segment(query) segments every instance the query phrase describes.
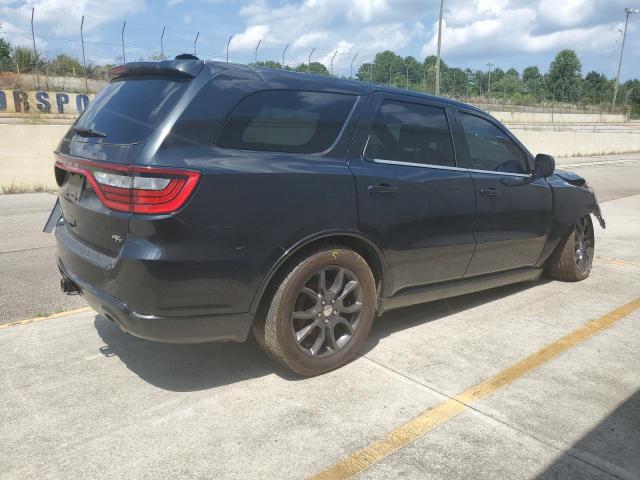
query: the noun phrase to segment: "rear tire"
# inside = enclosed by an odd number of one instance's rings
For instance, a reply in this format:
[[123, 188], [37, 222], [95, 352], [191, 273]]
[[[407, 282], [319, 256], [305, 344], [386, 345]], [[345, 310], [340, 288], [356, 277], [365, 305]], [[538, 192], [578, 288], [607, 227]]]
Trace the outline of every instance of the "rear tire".
[[304, 258], [286, 275], [273, 297], [264, 323], [254, 324], [254, 334], [262, 348], [275, 360], [297, 373], [306, 376], [318, 375], [335, 369], [351, 361], [363, 345], [367, 338], [374, 319], [377, 298], [374, 277], [367, 263], [357, 252], [341, 247], [315, 251]]
[[589, 276], [593, 260], [595, 242], [593, 224], [589, 214], [577, 220], [573, 230], [562, 244], [558, 246], [547, 262], [547, 271], [552, 278], [563, 281], [570, 281], [572, 282], [584, 280]]

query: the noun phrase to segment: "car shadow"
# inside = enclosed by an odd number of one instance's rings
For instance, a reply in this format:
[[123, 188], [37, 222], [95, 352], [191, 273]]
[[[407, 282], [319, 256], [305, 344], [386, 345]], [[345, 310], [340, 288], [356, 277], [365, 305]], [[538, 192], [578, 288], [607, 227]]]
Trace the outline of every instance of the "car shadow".
[[204, 390], [260, 377], [274, 373], [287, 380], [296, 380], [300, 378], [277, 364], [264, 353], [252, 338], [244, 343], [171, 344], [144, 340], [124, 332], [113, 322], [101, 315], [96, 315], [94, 319], [94, 327], [105, 345], [99, 351], [106, 357], [117, 357], [130, 370], [143, 380], [155, 386], [166, 390], [183, 392]]
[[[184, 392], [204, 390], [274, 374], [288, 381], [295, 381], [304, 378], [291, 372], [270, 359], [260, 348], [252, 337], [244, 343], [168, 344], [141, 339], [124, 332], [114, 323], [101, 315], [95, 315], [94, 326], [105, 345], [99, 351], [106, 357], [117, 357], [129, 369], [143, 380], [161, 389]], [[376, 320], [364, 349], [360, 352], [362, 356], [375, 347], [381, 339], [395, 332], [443, 318], [454, 312], [458, 312], [514, 294], [546, 282], [542, 278], [540, 281], [502, 287], [487, 291], [396, 310], [388, 313]]]
[[562, 478], [640, 478], [640, 405], [640, 389], [619, 405], [574, 444], [563, 449], [562, 453], [543, 471], [536, 476], [536, 480], [552, 480]]
[[380, 340], [396, 332], [441, 319], [450, 315], [457, 313], [510, 296], [523, 291], [543, 285], [553, 280], [542, 276], [539, 280], [514, 284], [483, 291], [403, 308], [387, 312], [377, 319], [372, 327], [368, 340], [359, 354], [365, 355], [376, 347]]

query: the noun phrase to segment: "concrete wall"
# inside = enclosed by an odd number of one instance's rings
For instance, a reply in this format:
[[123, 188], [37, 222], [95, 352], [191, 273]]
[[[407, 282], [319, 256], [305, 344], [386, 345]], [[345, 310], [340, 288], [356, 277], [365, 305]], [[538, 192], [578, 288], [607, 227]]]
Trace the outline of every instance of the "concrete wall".
[[[5, 188], [11, 185], [20, 185], [28, 187], [43, 186], [55, 189], [56, 185], [53, 172], [53, 151], [69, 127], [68, 125], [48, 125], [0, 124], [0, 186]], [[640, 151], [640, 129], [604, 130], [591, 129], [587, 130], [565, 128], [563, 130], [527, 129], [512, 128], [513, 133], [534, 153], [546, 153], [557, 156], [592, 155], [610, 153], [623, 153]]]
[[53, 153], [58, 143], [68, 129], [68, 125], [23, 125], [0, 124], [0, 180], [0, 188], [5, 188], [12, 185], [21, 186], [30, 188], [44, 186], [52, 189], [57, 187], [54, 176], [53, 164], [54, 160]]
[[582, 156], [617, 153], [640, 152], [640, 129], [632, 130], [605, 130], [573, 129], [565, 128], [561, 130], [538, 130], [531, 128], [523, 129], [512, 126], [511, 131], [534, 155], [538, 153], [545, 153], [560, 157]]
[[545, 112], [490, 111], [492, 115], [503, 123], [520, 124], [520, 123], [529, 124], [543, 123], [552, 124], [590, 124], [623, 123], [628, 120], [627, 116], [623, 114], [589, 113], [555, 113], [550, 111]]

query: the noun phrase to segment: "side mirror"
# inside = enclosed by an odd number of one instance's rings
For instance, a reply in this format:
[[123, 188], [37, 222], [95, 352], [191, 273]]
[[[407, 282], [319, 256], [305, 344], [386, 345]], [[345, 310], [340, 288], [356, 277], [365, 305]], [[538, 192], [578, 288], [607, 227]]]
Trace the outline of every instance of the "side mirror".
[[546, 178], [554, 174], [555, 167], [555, 160], [553, 156], [545, 154], [539, 154], [535, 156], [534, 176], [537, 178]]

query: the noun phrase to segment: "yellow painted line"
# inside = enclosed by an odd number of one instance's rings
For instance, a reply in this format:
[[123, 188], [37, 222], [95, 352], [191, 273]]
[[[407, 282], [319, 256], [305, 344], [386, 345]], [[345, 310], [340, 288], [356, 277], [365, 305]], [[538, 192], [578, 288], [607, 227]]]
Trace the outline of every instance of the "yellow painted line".
[[91, 308], [87, 307], [80, 308], [71, 310], [57, 313], [45, 316], [41, 316], [5, 324], [0, 324], [0, 330], [17, 326], [56, 318], [68, 315], [86, 312], [91, 311]]
[[610, 327], [623, 318], [640, 308], [640, 297], [616, 309], [601, 317], [586, 324], [479, 384], [423, 413], [388, 434], [383, 438], [349, 455], [330, 467], [310, 477], [311, 480], [340, 480], [349, 479], [422, 436], [433, 429], [462, 413], [468, 404], [487, 398], [498, 390], [553, 359], [562, 353], [583, 342], [597, 333]]
[[596, 256], [595, 259], [596, 260], [617, 265], [633, 266], [637, 266], [640, 267], [640, 263], [632, 262], [624, 260], [614, 259], [604, 257], [600, 257]]

